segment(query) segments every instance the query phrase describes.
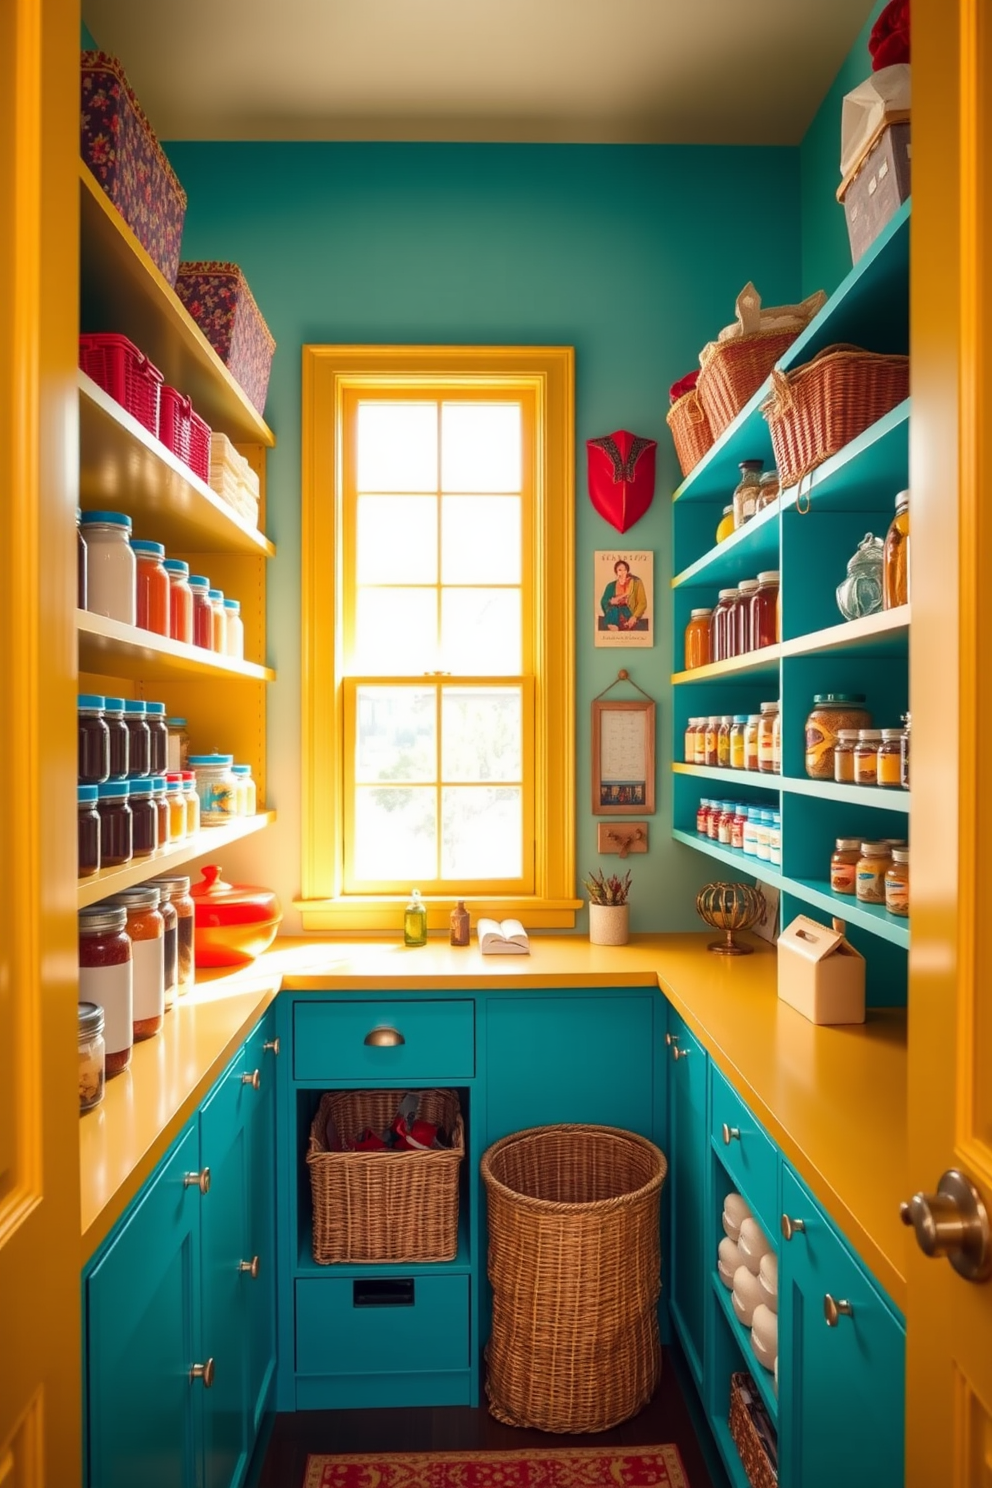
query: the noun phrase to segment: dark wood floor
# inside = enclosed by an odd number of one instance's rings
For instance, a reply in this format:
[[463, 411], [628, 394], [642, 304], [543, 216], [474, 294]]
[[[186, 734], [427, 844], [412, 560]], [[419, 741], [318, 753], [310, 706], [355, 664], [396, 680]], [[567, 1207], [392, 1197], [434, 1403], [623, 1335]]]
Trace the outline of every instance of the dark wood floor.
[[379, 1451], [437, 1451], [579, 1446], [629, 1447], [675, 1443], [678, 1447], [692, 1488], [722, 1488], [723, 1478], [716, 1482], [708, 1471], [678, 1374], [677, 1363], [667, 1349], [661, 1383], [655, 1397], [641, 1413], [613, 1430], [590, 1436], [561, 1436], [503, 1426], [482, 1409], [463, 1407], [312, 1411], [276, 1416], [257, 1482], [257, 1488], [302, 1488], [308, 1453], [357, 1453]]

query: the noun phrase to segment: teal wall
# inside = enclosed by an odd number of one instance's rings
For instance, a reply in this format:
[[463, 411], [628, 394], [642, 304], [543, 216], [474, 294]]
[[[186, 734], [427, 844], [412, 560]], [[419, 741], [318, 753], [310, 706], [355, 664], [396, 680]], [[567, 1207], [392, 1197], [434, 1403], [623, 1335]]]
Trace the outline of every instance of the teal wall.
[[288, 908], [300, 883], [300, 348], [305, 342], [517, 343], [574, 345], [577, 371], [576, 472], [577, 870], [617, 866], [617, 858], [599, 860], [589, 802], [589, 704], [622, 664], [616, 654], [592, 644], [592, 552], [613, 545], [619, 535], [594, 513], [587, 495], [584, 440], [623, 427], [659, 440], [659, 469], [655, 505], [624, 541], [653, 549], [660, 633], [655, 648], [627, 656], [633, 676], [659, 702], [658, 810], [651, 822], [650, 853], [633, 859], [632, 924], [638, 930], [695, 927], [694, 891], [710, 874], [698, 855], [670, 841], [671, 799], [670, 675], [673, 655], [666, 592], [671, 575], [669, 494], [679, 476], [665, 416], [668, 384], [696, 364], [700, 347], [732, 316], [735, 296], [752, 277], [768, 304], [796, 299], [800, 286], [800, 214], [776, 213], [774, 231], [753, 232], [757, 204], [795, 201], [799, 191], [799, 151], [787, 148], [333, 144], [206, 144], [170, 143], [167, 151], [190, 198], [182, 256], [239, 261], [278, 344], [266, 414], [279, 442], [269, 457], [268, 529], [279, 550], [269, 569], [269, 658], [280, 674], [269, 704], [269, 800], [280, 820], [261, 848], [249, 842], [225, 858], [225, 868], [273, 885]]

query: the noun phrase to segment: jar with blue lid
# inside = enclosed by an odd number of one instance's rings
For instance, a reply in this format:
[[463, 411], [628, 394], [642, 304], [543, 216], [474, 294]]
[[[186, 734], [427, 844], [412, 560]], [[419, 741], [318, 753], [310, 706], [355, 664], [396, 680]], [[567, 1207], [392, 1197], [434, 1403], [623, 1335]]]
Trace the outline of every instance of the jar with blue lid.
[[102, 867], [121, 866], [131, 861], [133, 856], [132, 819], [129, 801], [130, 789], [128, 781], [109, 781], [98, 785], [98, 810], [100, 818], [100, 854]]
[[103, 717], [109, 731], [110, 764], [109, 780], [124, 780], [128, 776], [130, 761], [130, 738], [124, 718], [124, 699], [117, 697], [104, 698]]
[[206, 755], [189, 755], [189, 766], [195, 773], [196, 789], [200, 804], [200, 826], [226, 825], [237, 816], [238, 792], [237, 779], [232, 771], [233, 755], [213, 753]]
[[148, 856], [155, 852], [159, 845], [158, 828], [158, 814], [153, 795], [153, 782], [151, 776], [130, 781], [128, 798], [132, 819], [132, 838], [133, 856], [138, 857]]
[[104, 716], [104, 696], [80, 693], [77, 697], [78, 768], [78, 784], [96, 785], [107, 780], [110, 774], [110, 735]]
[[151, 774], [151, 741], [144, 700], [136, 700], [126, 699], [124, 703], [124, 719], [129, 737], [129, 778], [146, 777]]
[[78, 877], [88, 877], [99, 871], [101, 865], [100, 848], [100, 817], [97, 808], [98, 784], [82, 784], [77, 787], [78, 815]]
[[257, 796], [255, 783], [252, 777], [250, 764], [234, 764], [231, 769], [238, 783], [238, 814], [244, 816], [252, 816], [256, 814], [257, 806]]
[[81, 517], [81, 527], [87, 550], [86, 594], [88, 611], [134, 626], [136, 618], [136, 559], [130, 544], [131, 520], [125, 513], [106, 511], [84, 511]]
[[149, 731], [150, 745], [150, 768], [153, 775], [165, 774], [167, 769], [168, 753], [168, 730], [166, 720], [166, 706], [164, 702], [150, 701], [146, 703], [146, 720]]

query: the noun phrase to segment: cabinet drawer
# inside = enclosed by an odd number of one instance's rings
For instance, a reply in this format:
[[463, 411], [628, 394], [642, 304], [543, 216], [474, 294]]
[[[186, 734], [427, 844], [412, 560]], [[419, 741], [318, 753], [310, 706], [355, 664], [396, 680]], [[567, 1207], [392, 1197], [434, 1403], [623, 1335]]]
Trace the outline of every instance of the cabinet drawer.
[[[474, 1076], [474, 1001], [378, 1001], [371, 998], [356, 1002], [300, 1002], [294, 1009], [294, 1075], [297, 1080], [403, 1082], [408, 1079], [432, 1080], [440, 1083]], [[386, 1045], [366, 1043], [366, 1038], [377, 1029], [393, 1030], [399, 1041]]]
[[317, 1278], [296, 1282], [296, 1365], [299, 1375], [343, 1376], [435, 1372], [462, 1370], [469, 1366], [469, 1278], [464, 1275], [433, 1276], [415, 1275], [403, 1277]]
[[[776, 1148], [733, 1088], [714, 1064], [711, 1079], [711, 1136], [721, 1162], [746, 1200], [773, 1246], [777, 1245], [779, 1212], [777, 1198], [778, 1157]], [[717, 1203], [725, 1196], [720, 1192], [714, 1195]]]

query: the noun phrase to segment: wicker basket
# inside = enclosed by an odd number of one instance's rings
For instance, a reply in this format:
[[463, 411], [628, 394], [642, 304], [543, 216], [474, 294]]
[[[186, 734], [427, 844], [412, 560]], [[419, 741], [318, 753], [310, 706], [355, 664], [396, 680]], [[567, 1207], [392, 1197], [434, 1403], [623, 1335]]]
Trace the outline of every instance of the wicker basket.
[[666, 418], [672, 434], [683, 478], [687, 476], [712, 445], [714, 438], [709, 421], [696, 392], [692, 390], [678, 398], [670, 407]]
[[800, 333], [795, 330], [775, 330], [756, 333], [713, 344], [703, 352], [697, 388], [700, 401], [708, 419], [715, 440], [756, 393], [768, 376], [774, 365]]
[[657, 1308], [660, 1286], [659, 1200], [668, 1165], [664, 1156], [652, 1142], [617, 1128], [588, 1125], [556, 1125], [515, 1133], [494, 1144], [483, 1156], [481, 1170], [488, 1194], [489, 1236], [488, 1271], [493, 1291], [492, 1332], [487, 1352], [489, 1412], [505, 1424], [563, 1433], [604, 1431], [635, 1414], [653, 1396], [661, 1371]]
[[883, 355], [845, 344], [828, 347], [810, 362], [790, 372], [773, 371], [773, 391], [761, 408], [769, 425], [774, 456], [783, 490], [796, 484], [909, 396], [909, 358], [901, 355]]
[[383, 1132], [391, 1125], [405, 1091], [362, 1090], [325, 1093], [312, 1124], [307, 1156], [313, 1200], [313, 1257], [318, 1264], [441, 1261], [455, 1259], [458, 1241], [459, 1171], [464, 1153], [464, 1129], [457, 1092], [430, 1088], [419, 1092], [419, 1116], [451, 1133], [452, 1149], [417, 1152], [390, 1151], [344, 1152], [328, 1151], [327, 1132], [329, 1117], [337, 1131], [353, 1138], [366, 1127]]
[[765, 1430], [773, 1434], [771, 1423], [762, 1404], [752, 1377], [746, 1371], [731, 1375], [729, 1424], [730, 1432], [738, 1451], [748, 1479], [753, 1488], [777, 1488], [778, 1482], [777, 1466], [772, 1463], [755, 1422], [752, 1412], [760, 1413], [765, 1423]]

